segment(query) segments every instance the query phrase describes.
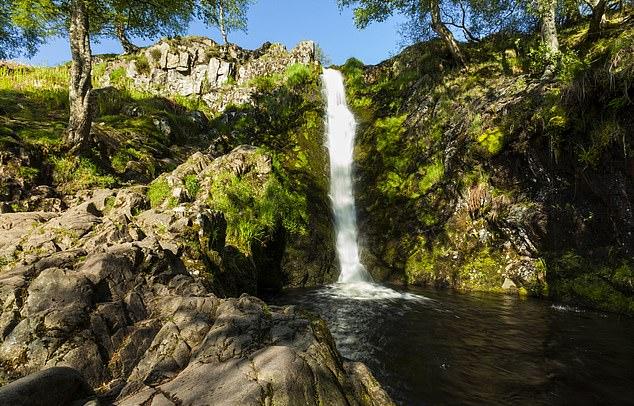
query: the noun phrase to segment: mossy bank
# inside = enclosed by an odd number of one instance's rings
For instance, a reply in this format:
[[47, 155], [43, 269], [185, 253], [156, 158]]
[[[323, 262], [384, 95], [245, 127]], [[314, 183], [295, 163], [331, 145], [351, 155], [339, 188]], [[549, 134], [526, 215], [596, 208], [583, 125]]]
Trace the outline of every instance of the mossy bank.
[[633, 213], [634, 179], [632, 102], [634, 27], [627, 13], [601, 38], [590, 40], [586, 37], [587, 24], [568, 27], [562, 31], [562, 54], [554, 63], [557, 67], [555, 75], [544, 75], [545, 67], [539, 56], [538, 37], [495, 36], [465, 47], [470, 62], [468, 69], [455, 69], [440, 43], [434, 41], [409, 47], [399, 55], [373, 67], [352, 58], [343, 66], [350, 102], [360, 122], [355, 155], [360, 226], [365, 263], [377, 279], [415, 285], [428, 285], [549, 297], [604, 310], [634, 314], [634, 217]]

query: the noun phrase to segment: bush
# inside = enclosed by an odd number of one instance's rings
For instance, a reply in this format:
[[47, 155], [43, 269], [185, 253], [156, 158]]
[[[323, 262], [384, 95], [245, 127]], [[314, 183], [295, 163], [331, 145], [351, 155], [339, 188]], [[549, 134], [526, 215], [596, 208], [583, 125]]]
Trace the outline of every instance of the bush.
[[192, 175], [187, 175], [184, 179], [185, 188], [190, 198], [195, 198], [197, 195], [200, 189], [200, 183], [196, 175], [194, 174], [190, 174]]

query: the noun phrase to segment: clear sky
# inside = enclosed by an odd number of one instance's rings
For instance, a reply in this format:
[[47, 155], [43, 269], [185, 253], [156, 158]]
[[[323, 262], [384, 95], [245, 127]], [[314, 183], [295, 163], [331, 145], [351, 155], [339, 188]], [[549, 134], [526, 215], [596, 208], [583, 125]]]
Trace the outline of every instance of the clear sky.
[[[280, 42], [291, 48], [302, 40], [310, 39], [316, 41], [335, 64], [340, 64], [353, 55], [368, 64], [375, 64], [393, 55], [398, 52], [400, 40], [398, 31], [402, 18], [397, 16], [384, 23], [374, 23], [362, 31], [354, 27], [351, 10], [339, 10], [335, 0], [258, 0], [249, 11], [249, 33], [235, 32], [230, 34], [229, 40], [245, 48], [252, 49], [258, 48], [264, 41]], [[38, 65], [55, 65], [71, 59], [67, 38], [54, 38], [41, 47], [38, 53], [25, 62]], [[205, 26], [201, 23], [196, 21], [189, 26], [188, 34], [208, 36], [220, 42], [220, 36], [217, 29]], [[116, 40], [104, 39], [93, 45], [93, 53], [119, 53], [122, 49]], [[147, 45], [155, 41], [136, 41], [137, 45]]]

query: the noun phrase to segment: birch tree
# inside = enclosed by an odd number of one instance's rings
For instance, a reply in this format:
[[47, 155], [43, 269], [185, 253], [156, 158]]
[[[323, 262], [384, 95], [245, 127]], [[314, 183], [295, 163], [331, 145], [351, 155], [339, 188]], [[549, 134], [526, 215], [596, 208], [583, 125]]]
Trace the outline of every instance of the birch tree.
[[218, 28], [222, 37], [224, 44], [229, 44], [228, 36], [231, 31], [247, 31], [248, 19], [247, 13], [249, 8], [254, 1], [252, 0], [199, 0], [198, 7], [198, 14], [202, 21], [208, 25]]

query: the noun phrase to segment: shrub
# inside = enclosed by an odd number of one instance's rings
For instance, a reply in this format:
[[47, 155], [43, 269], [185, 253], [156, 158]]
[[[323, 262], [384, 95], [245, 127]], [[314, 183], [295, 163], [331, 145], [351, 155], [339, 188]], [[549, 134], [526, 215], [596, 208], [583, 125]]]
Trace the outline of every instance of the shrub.
[[160, 60], [162, 54], [160, 49], [156, 48], [153, 48], [149, 53], [151, 58], [156, 62], [158, 63]]
[[195, 198], [200, 190], [200, 183], [197, 176], [194, 174], [190, 174], [192, 175], [187, 175], [184, 179], [185, 188], [190, 198]]
[[145, 54], [141, 54], [136, 57], [135, 63], [137, 71], [141, 74], [148, 75], [149, 75], [151, 71], [151, 67], [149, 62]]

